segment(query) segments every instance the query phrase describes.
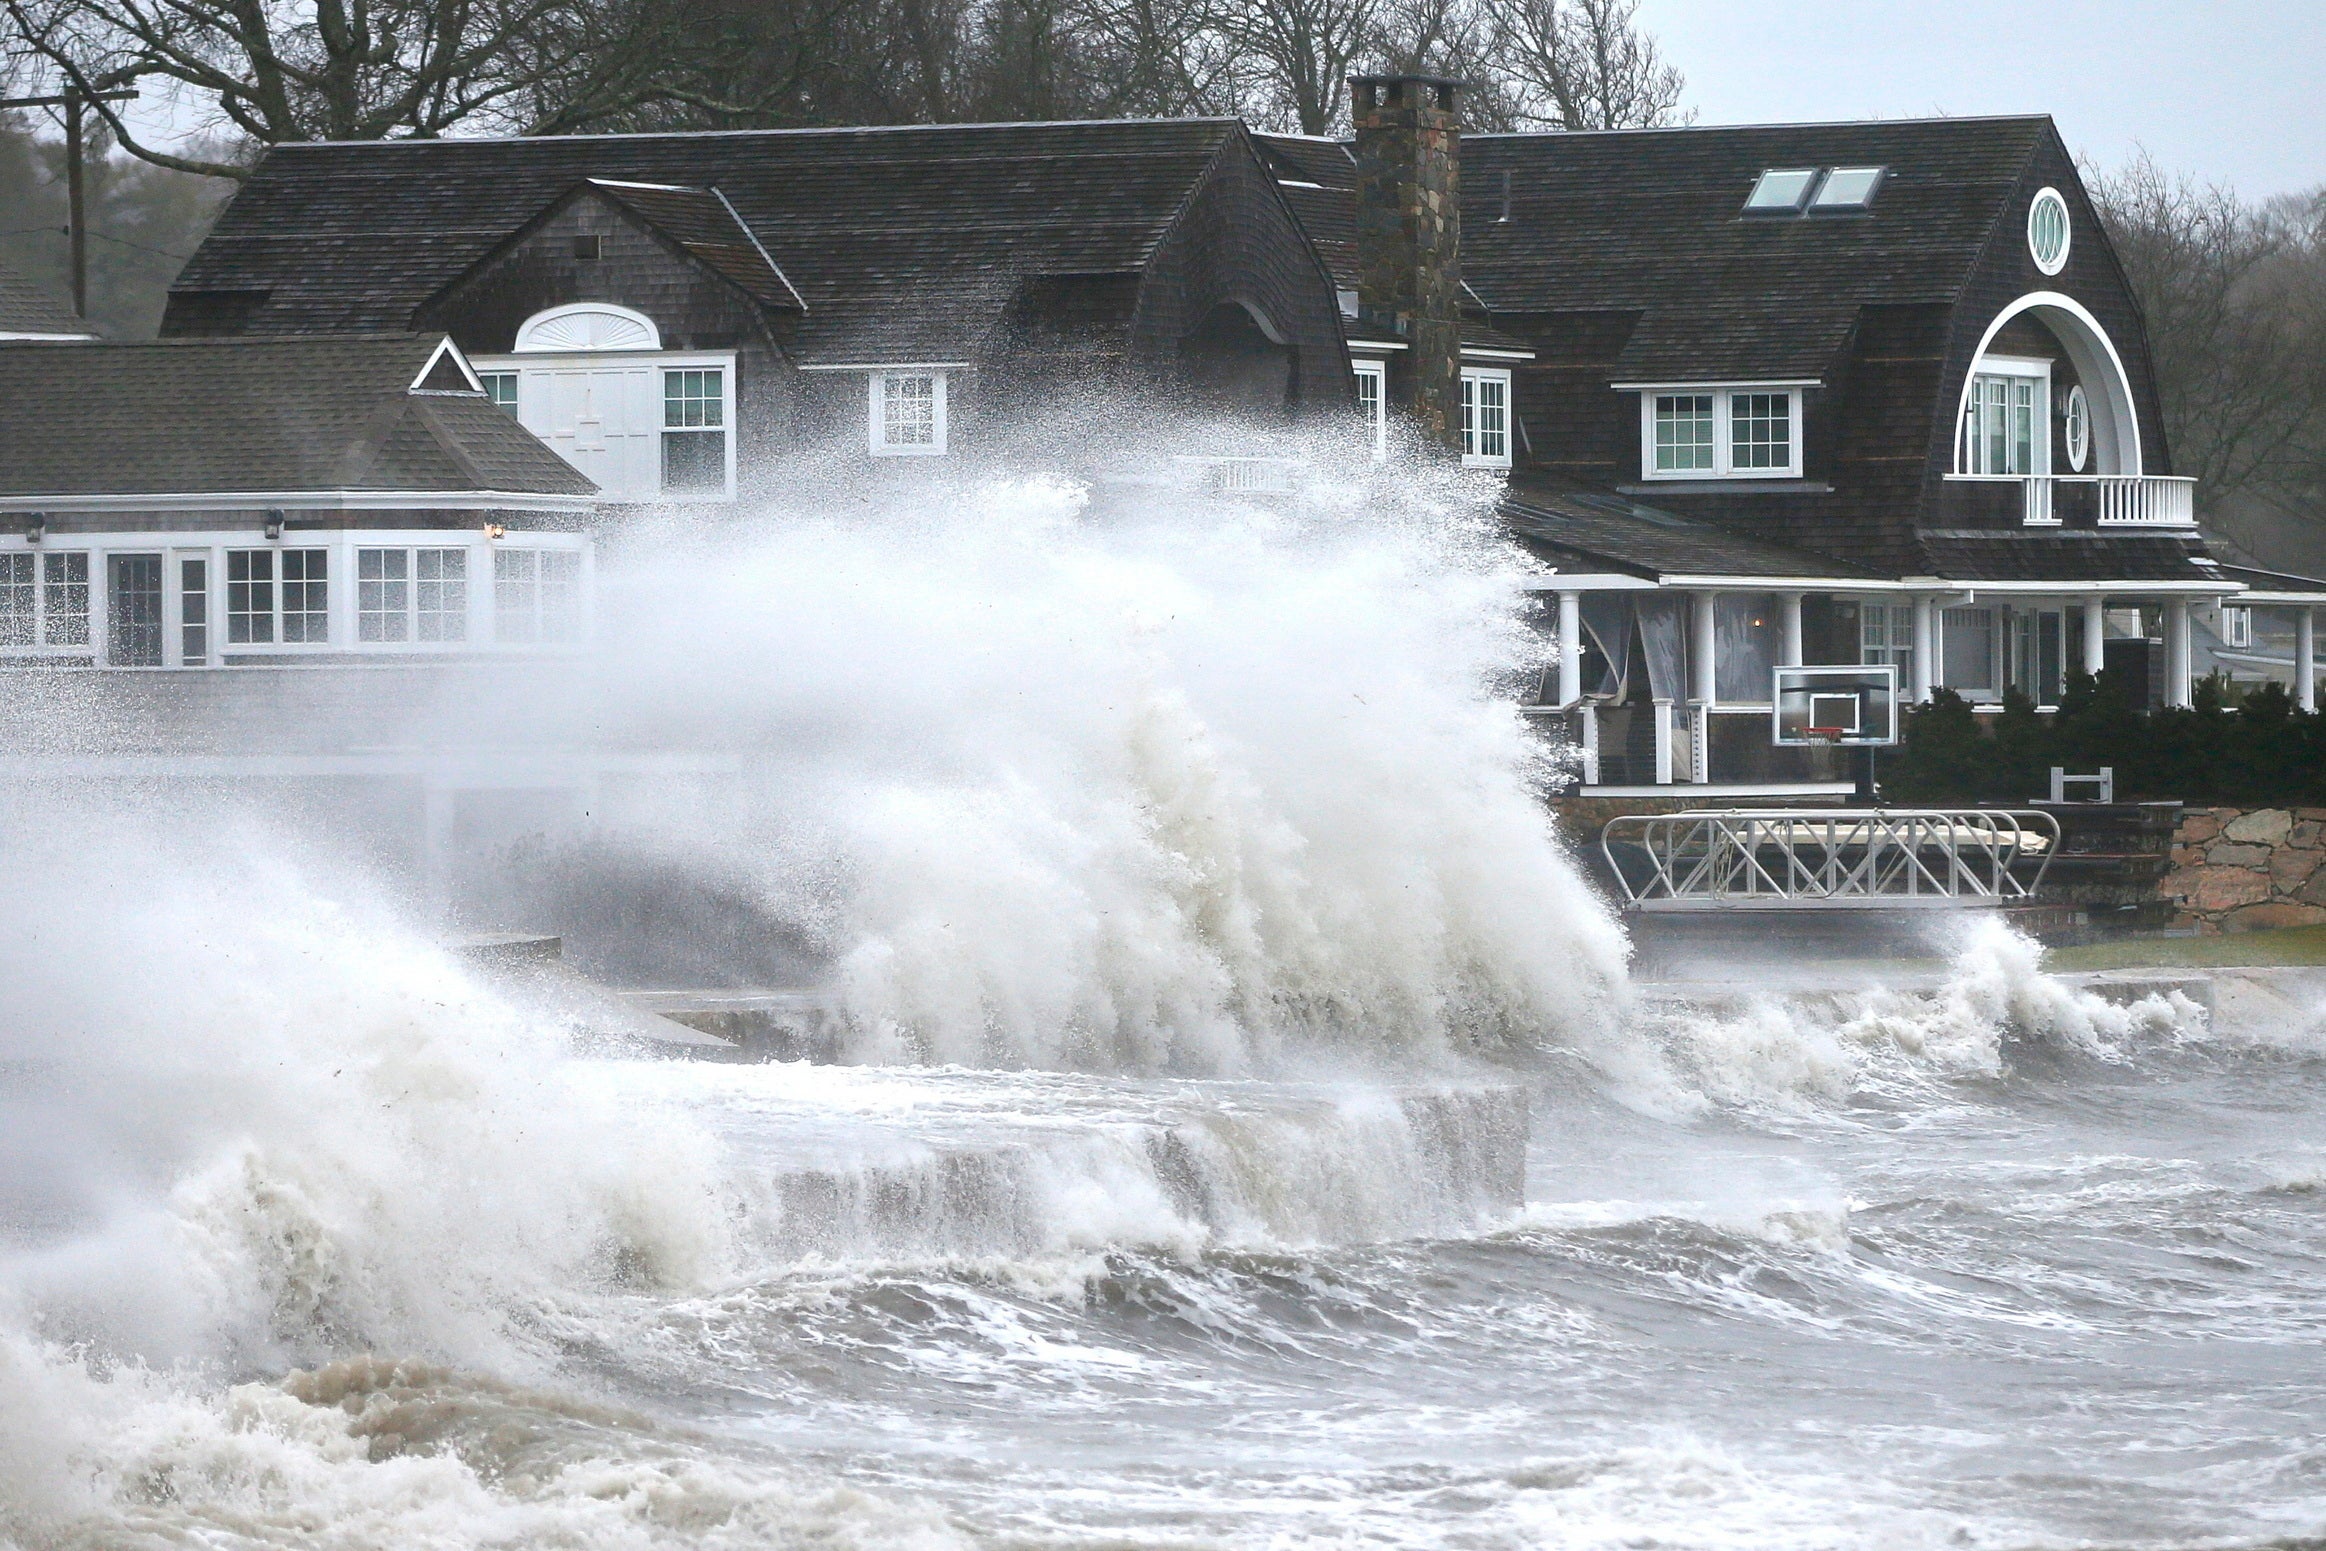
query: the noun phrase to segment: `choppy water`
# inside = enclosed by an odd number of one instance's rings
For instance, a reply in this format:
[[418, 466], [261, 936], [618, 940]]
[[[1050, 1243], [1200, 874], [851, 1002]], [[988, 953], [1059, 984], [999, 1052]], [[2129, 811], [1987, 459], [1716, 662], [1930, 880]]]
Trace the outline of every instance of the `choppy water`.
[[[589, 1182], [500, 1183], [500, 1210], [590, 1216], [570, 1242], [377, 1200], [360, 1147], [401, 1148], [434, 1128], [337, 1139], [336, 1179], [279, 1144], [172, 1198], [171, 1245], [98, 1245], [18, 1219], [13, 1291], [46, 1311], [0, 1346], [0, 1481], [19, 1545], [1911, 1546], [2257, 1545], [2326, 1527], [2326, 1156], [2320, 1031], [2292, 1021], [2237, 1029], [2159, 1000], [2120, 1010], [2033, 978], [2023, 944], [1976, 942], [1940, 991], [1648, 1007], [1634, 1031], [1647, 1057], [1624, 1081], [1557, 1059], [1439, 1078], [1194, 1081], [965, 1071], [568, 1060], [524, 1085], [572, 1121], [611, 1126], [619, 1164], [565, 1157]], [[151, 1335], [154, 1305], [74, 1306], [75, 1258], [151, 1255], [182, 1283], [142, 1294], [188, 1318], [189, 1278], [258, 1277], [262, 1314], [188, 1363], [125, 1367], [108, 1353], [108, 1317]], [[393, 1080], [512, 1118], [488, 1053], [418, 1058]], [[42, 1074], [17, 1070], [11, 1096], [40, 1096]]]
[[1094, 526], [1050, 486], [983, 493], [946, 521], [787, 521], [745, 541], [608, 559], [617, 660], [578, 693], [576, 714], [630, 746], [681, 745], [715, 727], [745, 775], [724, 792], [604, 792], [595, 831], [529, 899], [590, 917], [577, 877], [695, 877], [788, 929], [825, 958], [856, 1066], [670, 1064], [589, 1054], [568, 1012], [464, 968], [331, 850], [235, 813], [10, 794], [0, 813], [0, 1544], [12, 1547], [1571, 1547], [2254, 1546], [2326, 1537], [2326, 1104], [2316, 986], [2203, 1014], [2184, 1001], [2116, 1007], [2043, 978], [2027, 943], [1986, 933], [1925, 988], [1675, 998], [1628, 985], [1620, 933], [1586, 893], [1536, 799], [1534, 751], [1490, 691], [1529, 664], [1512, 575], [1479, 558], [1456, 500], [1438, 512]]

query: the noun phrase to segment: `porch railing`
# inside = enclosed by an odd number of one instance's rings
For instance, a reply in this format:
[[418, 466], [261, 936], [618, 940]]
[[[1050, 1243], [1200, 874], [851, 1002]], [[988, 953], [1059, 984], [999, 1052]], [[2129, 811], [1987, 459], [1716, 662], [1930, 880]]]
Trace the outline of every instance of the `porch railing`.
[[2099, 521], [2102, 525], [2158, 525], [2187, 526], [2194, 523], [2194, 478], [2159, 476], [2103, 476], [2098, 479]]
[[2103, 527], [2184, 527], [2194, 524], [2194, 478], [2172, 476], [2054, 475], [2022, 477], [2022, 521], [2029, 525], [2050, 526], [2072, 517], [2090, 517]]
[[2025, 902], [2038, 890], [2058, 844], [2058, 824], [2048, 813], [1995, 810], [1798, 810], [1703, 811], [1617, 817], [1602, 828], [1601, 850], [1631, 910], [1653, 912], [1725, 910], [1959, 908]]

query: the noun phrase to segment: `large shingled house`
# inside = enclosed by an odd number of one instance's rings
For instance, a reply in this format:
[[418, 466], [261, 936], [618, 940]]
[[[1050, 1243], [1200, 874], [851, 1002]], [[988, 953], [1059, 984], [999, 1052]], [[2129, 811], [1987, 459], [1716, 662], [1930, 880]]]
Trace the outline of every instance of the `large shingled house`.
[[618, 501], [733, 498], [755, 467], [787, 454], [832, 448], [906, 459], [979, 449], [987, 427], [1043, 390], [1090, 397], [1149, 387], [1268, 416], [1349, 404], [1352, 388], [1333, 285], [1240, 122], [1206, 120], [285, 145], [271, 150], [175, 285], [162, 330], [169, 337], [441, 328], [467, 352], [496, 398]]
[[2142, 319], [2065, 146], [2045, 117], [1463, 137], [1455, 82], [1360, 78], [1348, 142], [1255, 134], [1226, 119], [281, 146], [271, 151], [176, 284], [163, 328], [174, 338], [442, 330], [473, 364], [484, 390], [617, 503], [732, 500], [778, 458], [836, 451], [890, 471], [991, 450], [1045, 393], [1083, 407], [1151, 393], [1271, 419], [1344, 415], [1386, 452], [1397, 424], [1505, 477], [1511, 530], [1554, 571], [1543, 592], [1565, 652], [1533, 710], [1574, 730], [1589, 786], [1810, 793], [1843, 786], [1829, 750], [1770, 746], [1772, 670], [1796, 662], [1893, 664], [1909, 698], [1947, 687], [1990, 707], [2013, 685], [2050, 704], [2072, 666], [2113, 669], [2177, 705], [2205, 665], [2235, 662], [2258, 605], [2280, 624], [2298, 695], [2315, 701], [2311, 582], [2217, 565], [2195, 526], [2199, 492], [2172, 471]]
[[1890, 663], [1916, 700], [1943, 685], [1991, 708], [2012, 685], [2048, 705], [2070, 666], [2118, 669], [2164, 704], [2187, 704], [2200, 660], [2249, 631], [2253, 605], [2286, 607], [2299, 631], [2295, 685], [2305, 706], [2316, 698], [2309, 605], [2326, 599], [2305, 579], [2233, 572], [2206, 554], [2191, 481], [2173, 474], [2142, 316], [2067, 150], [2048, 117], [1460, 137], [1450, 82], [1360, 82], [1354, 143], [1263, 136], [1262, 146], [1318, 231], [1321, 251], [1366, 306], [1350, 348], [1389, 331], [1389, 398], [1425, 331], [1374, 315], [1364, 233], [1393, 229], [1398, 204], [1368, 160], [1368, 119], [1405, 115], [1420, 187], [1459, 188], [1436, 295], [1464, 318], [1460, 408], [1465, 461], [1510, 469], [1506, 509], [1518, 538], [1550, 563], [1564, 658], [1542, 708], [1573, 720], [1591, 785], [1700, 784], [1811, 792], [1839, 773], [1825, 750], [1770, 747], [1771, 669], [1790, 663]]

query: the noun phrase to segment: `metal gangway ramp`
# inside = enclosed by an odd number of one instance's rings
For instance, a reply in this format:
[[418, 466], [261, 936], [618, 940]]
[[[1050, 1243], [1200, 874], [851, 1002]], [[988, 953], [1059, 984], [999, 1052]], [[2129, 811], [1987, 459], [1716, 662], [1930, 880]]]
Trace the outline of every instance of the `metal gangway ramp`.
[[2059, 845], [2057, 820], [2042, 812], [1989, 809], [1753, 809], [1619, 816], [1603, 826], [1600, 848], [1631, 912], [1778, 910], [1989, 908], [2027, 902], [2035, 895]]

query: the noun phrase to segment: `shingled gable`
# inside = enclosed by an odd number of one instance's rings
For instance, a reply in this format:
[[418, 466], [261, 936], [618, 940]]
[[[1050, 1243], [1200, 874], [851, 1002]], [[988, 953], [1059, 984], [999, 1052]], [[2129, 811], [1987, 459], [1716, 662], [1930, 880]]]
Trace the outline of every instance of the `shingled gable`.
[[588, 178], [563, 193], [414, 310], [416, 319], [423, 322], [450, 296], [475, 283], [478, 277], [508, 260], [579, 201], [595, 201], [607, 207], [677, 258], [699, 265], [757, 305], [793, 314], [806, 310], [798, 293], [718, 190]]
[[0, 507], [62, 511], [129, 508], [166, 496], [174, 506], [261, 495], [273, 506], [326, 507], [390, 496], [424, 507], [570, 509], [588, 503], [596, 488], [487, 400], [457, 350], [441, 336], [407, 335], [83, 345], [14, 345], [0, 349], [0, 469]]

